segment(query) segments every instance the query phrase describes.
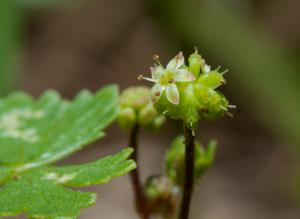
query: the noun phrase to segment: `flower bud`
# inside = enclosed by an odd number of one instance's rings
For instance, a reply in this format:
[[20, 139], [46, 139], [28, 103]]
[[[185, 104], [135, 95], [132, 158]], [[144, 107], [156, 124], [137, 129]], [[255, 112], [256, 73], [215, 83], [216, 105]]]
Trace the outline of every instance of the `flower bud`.
[[160, 215], [164, 216], [166, 218], [172, 218], [176, 214], [176, 210], [178, 205], [178, 198], [177, 198], [179, 191], [179, 187], [175, 185], [174, 184], [171, 179], [166, 176], [161, 175], [158, 176], [153, 176], [148, 179], [145, 185], [145, 193], [146, 197], [151, 209], [151, 212]]
[[136, 111], [138, 111], [147, 106], [148, 106], [149, 102], [150, 91], [148, 87], [142, 86], [138, 86], [136, 87], [131, 87], [126, 89], [121, 93], [120, 100], [120, 106], [121, 108], [125, 107], [129, 107]]
[[188, 60], [189, 66], [189, 71], [191, 71], [194, 75], [197, 78], [200, 73], [200, 70], [203, 63], [204, 63], [202, 58], [200, 54], [199, 56], [197, 49], [193, 54], [191, 54]]
[[138, 120], [140, 124], [145, 125], [149, 124], [150, 123], [154, 120], [158, 113], [157, 112], [151, 105], [149, 105], [145, 107], [140, 110]]
[[[167, 171], [167, 175], [178, 185], [182, 185], [184, 181], [184, 164], [185, 152], [184, 137], [179, 135], [172, 143], [170, 148], [166, 154], [165, 160]], [[213, 162], [216, 149], [216, 142], [212, 141], [205, 150], [199, 143], [195, 143], [195, 173], [194, 171], [195, 177], [195, 182], [201, 178], [206, 170], [211, 166]]]
[[156, 117], [153, 122], [152, 126], [154, 130], [156, 130], [160, 128], [166, 121], [166, 117], [164, 115], [160, 115]]
[[119, 114], [117, 118], [117, 121], [120, 127], [125, 130], [129, 130], [129, 129], [133, 128], [136, 122], [136, 116], [135, 112], [132, 108], [128, 107], [126, 107], [122, 109], [121, 108]]
[[119, 105], [120, 109], [117, 121], [120, 127], [126, 130], [133, 128], [135, 124], [139, 124], [146, 129], [150, 131], [155, 130], [161, 127], [165, 120], [164, 116], [159, 114], [153, 107], [149, 100], [151, 93], [150, 88], [142, 86], [136, 87], [131, 87], [123, 91], [120, 98], [120, 103]]

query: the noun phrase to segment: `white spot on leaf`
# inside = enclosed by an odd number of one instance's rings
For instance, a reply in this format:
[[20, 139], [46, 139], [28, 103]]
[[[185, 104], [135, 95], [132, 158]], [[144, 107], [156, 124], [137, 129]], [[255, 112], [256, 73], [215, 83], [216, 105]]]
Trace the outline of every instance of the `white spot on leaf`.
[[38, 138], [36, 129], [32, 128], [28, 128], [24, 127], [25, 125], [26, 120], [39, 119], [43, 117], [44, 113], [41, 111], [33, 111], [29, 109], [23, 109], [14, 109], [9, 112], [6, 113], [0, 117], [0, 135], [4, 137], [12, 138], [16, 139], [20, 139], [26, 142], [33, 143], [39, 140], [38, 139]]
[[94, 204], [96, 201], [97, 195], [95, 194], [91, 194], [90, 196], [91, 198], [89, 202], [89, 204]]
[[54, 181], [61, 184], [68, 182], [73, 179], [74, 179], [74, 178], [77, 174], [78, 173], [64, 174], [60, 176], [59, 174], [52, 172], [53, 173], [49, 173], [44, 176], [43, 179], [48, 180]]

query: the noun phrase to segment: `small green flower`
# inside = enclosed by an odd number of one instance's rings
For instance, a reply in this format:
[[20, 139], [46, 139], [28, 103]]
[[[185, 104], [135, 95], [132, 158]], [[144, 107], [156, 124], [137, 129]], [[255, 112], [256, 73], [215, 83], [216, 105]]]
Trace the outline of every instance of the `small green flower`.
[[189, 56], [187, 65], [185, 64], [185, 60], [181, 52], [174, 57], [168, 64], [166, 68], [163, 67], [159, 61], [157, 56], [154, 57], [156, 64], [151, 70], [152, 77], [150, 78], [142, 76], [138, 77], [155, 83], [151, 90], [151, 97], [154, 108], [161, 114], [168, 116], [172, 119], [179, 119], [183, 121], [186, 126], [194, 129], [201, 119], [217, 119], [225, 114], [232, 115], [228, 112], [228, 108], [233, 108], [234, 106], [230, 105], [224, 95], [217, 90], [220, 86], [226, 83], [224, 76], [227, 70], [220, 73], [220, 68], [213, 69], [212, 70], [195, 48], [195, 52]]
[[196, 79], [193, 73], [185, 68], [184, 61], [184, 57], [181, 51], [167, 64], [166, 68], [163, 67], [159, 61], [157, 56], [153, 56], [158, 65], [150, 68], [151, 72], [152, 78], [149, 78], [141, 76], [144, 79], [155, 83], [151, 90], [152, 94], [151, 98], [154, 103], [158, 101], [164, 92], [166, 92], [166, 96], [169, 102], [175, 105], [179, 105], [179, 92], [178, 88], [176, 84], [178, 82], [187, 82], [192, 81]]

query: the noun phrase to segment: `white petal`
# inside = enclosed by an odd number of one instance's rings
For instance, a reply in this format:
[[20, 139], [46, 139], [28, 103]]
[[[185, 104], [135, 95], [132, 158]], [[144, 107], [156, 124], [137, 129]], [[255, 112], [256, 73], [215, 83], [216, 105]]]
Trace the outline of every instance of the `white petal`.
[[159, 80], [163, 74], [164, 72], [164, 71], [163, 67], [159, 66], [154, 66], [156, 67], [150, 67], [151, 72], [152, 76], [152, 79], [156, 80], [154, 81], [159, 81]]
[[151, 92], [151, 101], [154, 103], [158, 101], [162, 94], [162, 93], [165, 89], [166, 88], [162, 86], [158, 83], [157, 83], [152, 87]]
[[177, 82], [183, 82], [192, 81], [196, 79], [193, 73], [192, 73], [185, 69], [179, 69], [175, 72], [174, 77], [174, 81]]
[[166, 68], [167, 69], [172, 70], [180, 68], [184, 63], [184, 57], [181, 51], [180, 53], [175, 56], [168, 64]]
[[204, 73], [209, 73], [211, 71], [211, 67], [209, 65], [205, 64], [204, 67]]
[[175, 83], [170, 83], [172, 84], [167, 85], [166, 92], [166, 96], [169, 101], [175, 105], [178, 105], [179, 103], [179, 92], [177, 86], [176, 87]]

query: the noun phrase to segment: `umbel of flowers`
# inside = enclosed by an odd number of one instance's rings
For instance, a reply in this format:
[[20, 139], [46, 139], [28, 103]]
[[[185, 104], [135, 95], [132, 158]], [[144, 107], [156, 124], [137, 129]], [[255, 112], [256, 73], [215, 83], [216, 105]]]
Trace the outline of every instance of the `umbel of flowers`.
[[225, 72], [220, 72], [219, 68], [212, 70], [210, 67], [196, 50], [188, 59], [187, 64], [181, 51], [165, 67], [159, 61], [158, 56], [154, 56], [155, 63], [153, 67], [150, 68], [151, 72], [151, 77], [138, 76], [139, 78], [154, 82], [154, 84], [151, 90], [151, 98], [154, 108], [159, 112], [168, 116], [173, 119], [180, 119], [184, 121], [185, 126], [192, 128], [196, 126], [199, 120], [203, 118], [214, 119], [223, 115], [228, 112], [229, 105], [227, 100], [221, 92], [216, 89], [226, 82], [223, 76]]

